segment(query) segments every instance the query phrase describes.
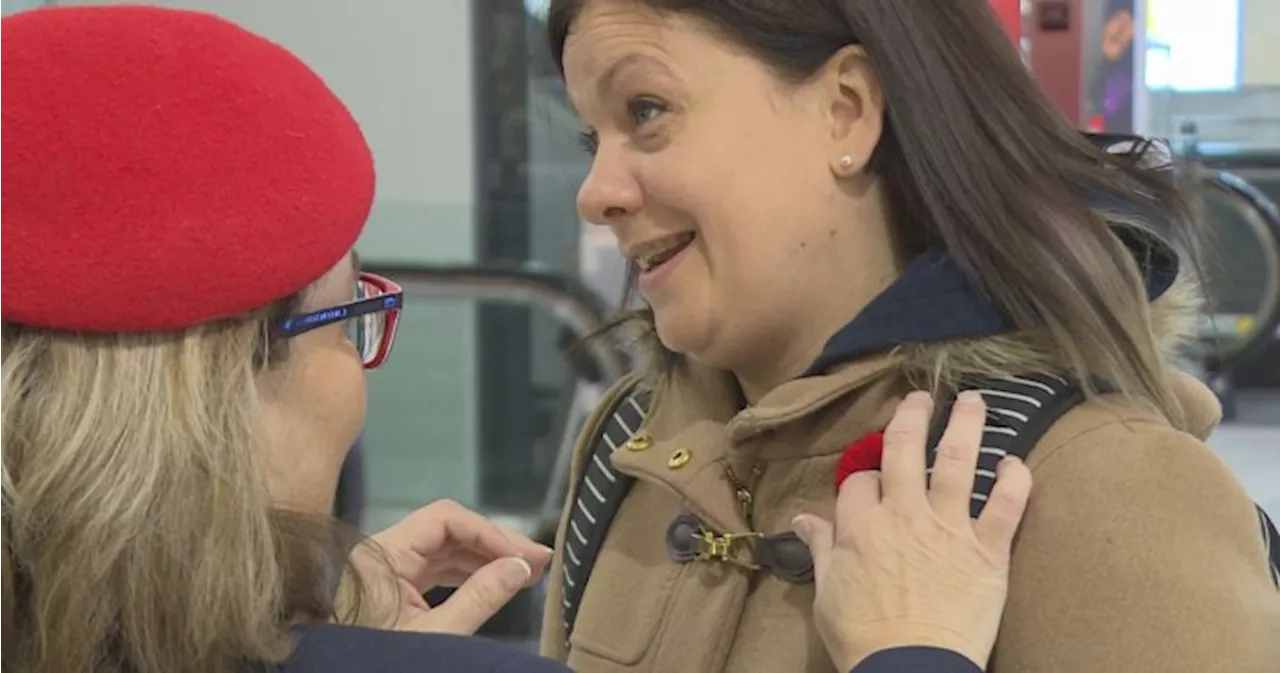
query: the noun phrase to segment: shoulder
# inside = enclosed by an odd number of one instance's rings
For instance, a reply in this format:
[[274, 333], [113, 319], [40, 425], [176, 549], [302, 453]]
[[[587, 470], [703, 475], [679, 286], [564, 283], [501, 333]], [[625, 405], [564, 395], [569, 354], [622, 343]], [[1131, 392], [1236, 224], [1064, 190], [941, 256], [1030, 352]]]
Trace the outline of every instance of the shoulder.
[[1002, 669], [1048, 671], [1154, 670], [1153, 665], [1189, 670], [1223, 670], [1223, 643], [1231, 642], [1232, 671], [1272, 671], [1277, 651], [1274, 634], [1280, 622], [1280, 597], [1272, 582], [1257, 508], [1229, 468], [1202, 440], [1170, 426], [1153, 413], [1109, 399], [1085, 402], [1062, 418], [1044, 437], [1027, 462], [1034, 473], [1031, 500], [1014, 548], [1008, 604], [997, 654]]
[[1034, 474], [1054, 477], [1083, 471], [1093, 473], [1105, 466], [1105, 474], [1096, 474], [1101, 479], [1123, 478], [1130, 483], [1145, 480], [1165, 480], [1169, 477], [1186, 473], [1196, 473], [1199, 482], [1230, 488], [1239, 485], [1224, 461], [1199, 437], [1173, 426], [1156, 412], [1113, 396], [1105, 396], [1079, 404], [1056, 422], [1040, 439], [1028, 462]]
[[1109, 559], [1105, 568], [1112, 576], [1137, 575], [1147, 582], [1192, 571], [1203, 578], [1196, 581], [1208, 587], [1207, 574], [1220, 584], [1235, 583], [1223, 596], [1260, 590], [1275, 598], [1267, 552], [1257, 506], [1228, 465], [1201, 439], [1173, 427], [1152, 412], [1114, 400], [1087, 401], [1069, 413], [1046, 434], [1027, 462], [1033, 474], [1032, 496], [1014, 554], [1025, 562], [1066, 565], [1089, 572], [1103, 572], [1088, 559]]
[[1251, 522], [1256, 516], [1252, 501], [1225, 461], [1202, 440], [1174, 427], [1154, 412], [1112, 397], [1087, 401], [1068, 413], [1045, 434], [1027, 462], [1035, 478], [1035, 496], [1043, 505], [1067, 498], [1076, 513], [1111, 507], [1124, 500], [1129, 506], [1142, 503], [1150, 516], [1157, 512], [1182, 512], [1198, 506], [1201, 500], [1215, 500], [1225, 509], [1216, 513], [1234, 515]]
[[473, 637], [402, 632], [335, 625], [309, 625], [295, 629], [296, 645], [294, 653], [281, 669], [281, 673], [486, 673], [567, 673], [568, 669], [559, 664], [514, 647]]

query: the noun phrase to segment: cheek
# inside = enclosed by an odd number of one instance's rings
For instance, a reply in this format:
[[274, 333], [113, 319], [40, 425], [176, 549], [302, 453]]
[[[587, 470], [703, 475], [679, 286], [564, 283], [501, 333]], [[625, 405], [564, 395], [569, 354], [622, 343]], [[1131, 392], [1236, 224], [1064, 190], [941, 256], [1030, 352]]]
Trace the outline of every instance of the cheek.
[[346, 349], [341, 353], [335, 353], [330, 368], [323, 374], [324, 380], [321, 384], [328, 390], [326, 406], [329, 410], [330, 425], [335, 434], [348, 440], [345, 444], [350, 445], [364, 425], [367, 403], [367, 391], [364, 370], [354, 349]]
[[303, 404], [299, 411], [315, 429], [317, 445], [324, 443], [336, 455], [344, 455], [362, 427], [365, 419], [367, 390], [363, 367], [355, 350], [339, 333], [338, 337], [309, 349], [306, 370], [300, 387]]

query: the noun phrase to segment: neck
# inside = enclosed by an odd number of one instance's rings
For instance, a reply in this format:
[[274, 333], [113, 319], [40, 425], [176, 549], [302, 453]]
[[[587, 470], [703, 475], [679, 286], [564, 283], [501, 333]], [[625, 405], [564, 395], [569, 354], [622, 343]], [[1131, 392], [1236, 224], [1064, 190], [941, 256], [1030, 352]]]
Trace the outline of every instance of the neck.
[[769, 347], [743, 360], [744, 364], [732, 370], [748, 404], [753, 404], [773, 389], [803, 374], [822, 353], [829, 339], [863, 310], [872, 300], [897, 279], [909, 260], [886, 244], [882, 249], [866, 254], [852, 266], [846, 265], [833, 276], [828, 291], [810, 293], [809, 301], [802, 315], [788, 322], [786, 332], [760, 341]]

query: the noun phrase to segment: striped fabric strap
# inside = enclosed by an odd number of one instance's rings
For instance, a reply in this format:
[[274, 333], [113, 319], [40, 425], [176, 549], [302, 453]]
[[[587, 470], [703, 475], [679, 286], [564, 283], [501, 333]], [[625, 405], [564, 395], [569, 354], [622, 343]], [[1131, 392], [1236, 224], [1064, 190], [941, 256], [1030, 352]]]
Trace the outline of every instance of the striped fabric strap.
[[572, 632], [585, 586], [610, 525], [634, 480], [613, 470], [612, 453], [637, 433], [646, 417], [650, 394], [645, 390], [631, 390], [620, 396], [605, 422], [598, 426], [590, 454], [577, 484], [564, 542], [562, 613], [566, 640]]
[[[1039, 440], [1058, 419], [1085, 399], [1078, 387], [1060, 378], [1049, 375], [1027, 375], [1022, 377], [976, 379], [962, 384], [960, 389], [980, 392], [987, 405], [987, 419], [983, 435], [971, 503], [971, 515], [975, 518], [980, 514], [994, 487], [996, 467], [1004, 457], [1015, 456], [1025, 461]], [[954, 398], [941, 407], [932, 427], [929, 441], [928, 472], [932, 472], [939, 442], [946, 427], [954, 403]]]
[[1265, 550], [1268, 557], [1269, 569], [1273, 583], [1280, 590], [1280, 532], [1262, 507], [1258, 504], [1257, 509]]

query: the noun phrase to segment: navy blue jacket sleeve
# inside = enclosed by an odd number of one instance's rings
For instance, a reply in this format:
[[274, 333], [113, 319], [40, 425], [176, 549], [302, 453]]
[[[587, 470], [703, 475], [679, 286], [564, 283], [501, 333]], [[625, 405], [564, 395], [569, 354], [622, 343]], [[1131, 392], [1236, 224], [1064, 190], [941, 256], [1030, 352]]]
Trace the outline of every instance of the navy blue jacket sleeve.
[[296, 629], [296, 648], [290, 659], [279, 669], [280, 673], [572, 673], [565, 666], [522, 649], [476, 637], [398, 632], [333, 625], [311, 625]]
[[950, 650], [920, 646], [895, 648], [880, 651], [868, 657], [854, 667], [850, 673], [982, 673], [982, 669], [964, 656]]

